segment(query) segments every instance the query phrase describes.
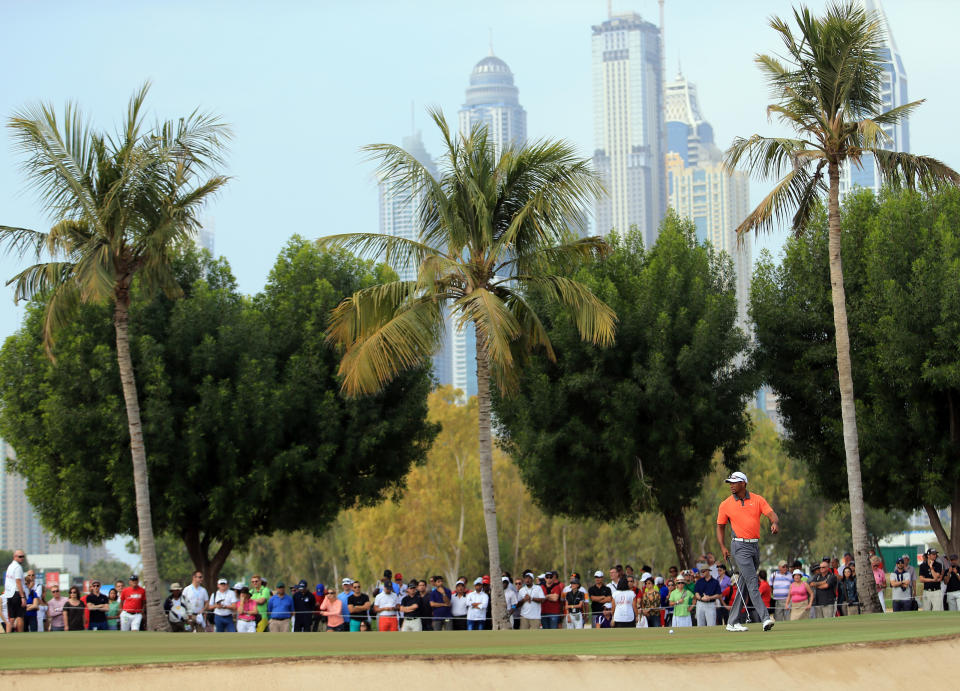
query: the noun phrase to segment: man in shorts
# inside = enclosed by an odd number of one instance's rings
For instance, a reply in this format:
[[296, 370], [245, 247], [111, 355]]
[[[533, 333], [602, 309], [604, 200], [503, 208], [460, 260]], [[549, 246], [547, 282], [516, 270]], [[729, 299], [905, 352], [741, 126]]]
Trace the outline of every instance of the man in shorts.
[[[748, 596], [762, 623], [763, 632], [771, 630], [775, 623], [761, 597], [758, 584], [760, 516], [765, 515], [770, 521], [770, 532], [775, 535], [779, 530], [779, 518], [767, 502], [759, 495], [750, 493], [747, 489], [747, 475], [738, 471], [731, 474], [725, 481], [730, 485], [731, 495], [721, 503], [718, 511], [716, 536], [726, 560], [733, 560], [740, 569], [738, 590], [745, 603]], [[748, 631], [747, 627], [740, 623], [741, 607], [734, 607], [725, 630], [735, 632]], [[731, 524], [732, 542], [732, 551], [726, 545], [725, 533], [727, 523]]]
[[27, 599], [24, 587], [24, 580], [23, 564], [25, 560], [25, 553], [21, 550], [15, 550], [11, 564], [6, 569], [3, 597], [6, 602], [6, 633], [17, 632], [23, 632], [24, 628], [25, 604]]

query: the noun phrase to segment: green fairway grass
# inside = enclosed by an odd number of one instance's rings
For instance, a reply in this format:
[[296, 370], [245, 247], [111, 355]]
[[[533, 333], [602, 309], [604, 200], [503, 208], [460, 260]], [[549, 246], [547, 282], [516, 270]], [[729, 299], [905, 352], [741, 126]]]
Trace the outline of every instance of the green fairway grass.
[[0, 635], [0, 670], [85, 667], [264, 658], [298, 658], [344, 656], [447, 656], [469, 655], [573, 657], [578, 656], [692, 655], [787, 650], [852, 643], [903, 640], [960, 634], [960, 616], [956, 613], [919, 613], [872, 615], [781, 623], [765, 634], [756, 623], [748, 633], [732, 634], [721, 627], [676, 629], [672, 636], [667, 629], [633, 629], [477, 632], [261, 634], [192, 634], [101, 632], [44, 633], [39, 640], [35, 634]]

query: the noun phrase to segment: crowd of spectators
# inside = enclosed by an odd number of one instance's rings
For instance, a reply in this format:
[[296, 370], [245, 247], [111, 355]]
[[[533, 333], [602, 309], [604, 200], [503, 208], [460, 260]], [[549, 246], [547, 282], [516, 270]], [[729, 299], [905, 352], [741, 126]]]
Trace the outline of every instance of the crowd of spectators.
[[[442, 576], [405, 581], [402, 574], [387, 570], [365, 590], [363, 584], [348, 577], [335, 586], [277, 582], [272, 588], [259, 574], [232, 586], [222, 577], [209, 592], [200, 571], [194, 573], [188, 586], [172, 583], [162, 609], [172, 632], [252, 632], [469, 631], [490, 629], [492, 615], [490, 577], [458, 578], [450, 589]], [[525, 572], [515, 580], [507, 571], [502, 574], [506, 611], [512, 628], [525, 629], [717, 626], [726, 623], [737, 607], [749, 618], [751, 609], [737, 593], [737, 579], [709, 553], [700, 557], [697, 568], [683, 571], [672, 565], [663, 576], [644, 565], [637, 574], [630, 565], [595, 571], [589, 586], [576, 571], [564, 579], [557, 571]], [[58, 586], [43, 587], [32, 570], [23, 571], [24, 553], [18, 550], [6, 572], [2, 602], [3, 631], [12, 632], [103, 630], [139, 631], [145, 628], [146, 594], [136, 574], [105, 589], [94, 579], [85, 593], [76, 584], [64, 595]], [[801, 562], [780, 561], [769, 577], [765, 569], [759, 572], [760, 596], [778, 621], [858, 615], [861, 611], [854, 559], [847, 553], [842, 560], [826, 558], [808, 571]], [[947, 560], [930, 548], [916, 568], [906, 554], [887, 572], [879, 557], [872, 555], [870, 565], [883, 610], [887, 611], [887, 589], [893, 613], [922, 609], [960, 611], [960, 568], [956, 554]]]

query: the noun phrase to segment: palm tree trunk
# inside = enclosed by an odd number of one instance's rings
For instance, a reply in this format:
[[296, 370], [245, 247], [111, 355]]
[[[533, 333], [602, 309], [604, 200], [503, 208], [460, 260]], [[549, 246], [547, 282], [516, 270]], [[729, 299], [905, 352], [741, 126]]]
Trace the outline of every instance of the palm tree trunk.
[[129, 317], [129, 295], [125, 290], [123, 295], [117, 297], [115, 304], [115, 326], [118, 363], [128, 419], [138, 526], [138, 535], [143, 571], [141, 582], [147, 593], [147, 622], [150, 630], [168, 630], [162, 606], [162, 591], [159, 576], [153, 528], [146, 457], [135, 378], [129, 345], [128, 323]]
[[488, 546], [491, 598], [492, 626], [494, 630], [505, 628], [506, 609], [501, 574], [500, 554], [494, 489], [492, 449], [490, 383], [489, 361], [485, 337], [478, 327], [476, 334], [479, 421], [478, 425], [479, 461], [481, 480], [481, 492]]
[[834, 316], [838, 374], [841, 399], [841, 413], [847, 472], [853, 546], [857, 567], [857, 591], [867, 613], [880, 612], [874, 579], [868, 556], [869, 543], [865, 517], [852, 372], [852, 367], [841, 256], [841, 234], [839, 192], [839, 165], [832, 161], [829, 165], [829, 265]]

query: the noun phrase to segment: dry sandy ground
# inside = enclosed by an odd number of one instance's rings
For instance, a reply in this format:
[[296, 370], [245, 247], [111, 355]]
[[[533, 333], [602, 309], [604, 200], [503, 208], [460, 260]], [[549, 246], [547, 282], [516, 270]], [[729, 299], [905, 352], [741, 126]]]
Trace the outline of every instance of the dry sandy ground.
[[342, 689], [415, 689], [422, 691], [455, 689], [459, 691], [513, 689], [544, 689], [635, 688], [703, 691], [704, 685], [728, 684], [739, 689], [771, 688], [831, 690], [915, 688], [925, 679], [957, 679], [960, 674], [960, 637], [919, 643], [895, 644], [861, 644], [802, 652], [712, 656], [702, 659], [653, 657], [636, 659], [569, 658], [546, 660], [542, 658], [451, 658], [383, 660], [353, 659], [268, 660], [257, 663], [214, 663], [173, 666], [159, 665], [123, 669], [107, 668], [61, 672], [0, 672], [0, 685], [9, 688], [28, 684], [37, 689], [148, 689], [203, 688], [311, 689], [320, 686]]

